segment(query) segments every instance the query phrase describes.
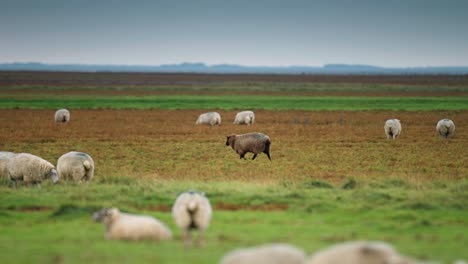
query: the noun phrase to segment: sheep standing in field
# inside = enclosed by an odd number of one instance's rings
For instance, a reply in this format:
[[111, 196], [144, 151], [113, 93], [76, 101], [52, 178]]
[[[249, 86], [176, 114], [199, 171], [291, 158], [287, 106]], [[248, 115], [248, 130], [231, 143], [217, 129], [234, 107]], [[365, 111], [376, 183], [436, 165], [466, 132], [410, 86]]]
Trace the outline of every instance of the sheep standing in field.
[[451, 135], [454, 133], [455, 129], [455, 125], [453, 121], [449, 119], [441, 119], [437, 124], [436, 129], [440, 136], [441, 136], [447, 139], [449, 135]]
[[416, 263], [415, 261], [403, 256], [399, 255], [393, 247], [383, 242], [365, 241], [354, 241], [339, 244], [328, 248], [313, 255], [307, 260], [306, 264], [341, 264], [345, 263], [348, 264], [379, 264], [383, 263], [390, 264], [405, 264]]
[[186, 246], [192, 245], [191, 230], [195, 230], [199, 231], [197, 243], [200, 247], [203, 243], [203, 235], [211, 220], [212, 214], [212, 209], [208, 199], [205, 197], [204, 193], [199, 193], [191, 191], [182, 193], [178, 196], [172, 208], [172, 215], [176, 224], [183, 232], [183, 241]]
[[65, 123], [70, 121], [70, 112], [66, 109], [60, 109], [56, 111], [55, 116], [55, 122], [59, 123], [61, 122]]
[[16, 181], [23, 181], [27, 184], [32, 183], [39, 183], [46, 178], [50, 178], [54, 184], [59, 180], [57, 173], [54, 166], [49, 162], [41, 158], [31, 154], [27, 153], [19, 153], [10, 158], [7, 162], [6, 167], [8, 175], [11, 181], [13, 182], [16, 189]]
[[384, 130], [387, 137], [387, 139], [394, 138], [392, 139], [396, 139], [400, 134], [402, 129], [401, 126], [400, 120], [396, 119], [391, 119], [387, 120], [384, 126]]
[[234, 151], [240, 155], [240, 159], [245, 159], [245, 154], [249, 152], [254, 153], [252, 160], [256, 158], [258, 154], [262, 153], [262, 152], [266, 154], [271, 162], [270, 152], [270, 148], [271, 142], [269, 136], [262, 133], [258, 133], [250, 133], [238, 135], [233, 135], [227, 136], [226, 146], [231, 146]]
[[58, 159], [57, 164], [57, 169], [59, 178], [80, 182], [85, 181], [87, 185], [93, 177], [94, 173], [94, 162], [90, 155], [80, 152], [71, 151], [63, 155]]
[[305, 255], [303, 251], [297, 248], [290, 245], [284, 244], [270, 244], [251, 248], [241, 249], [235, 250], [230, 252], [225, 255], [221, 261], [221, 264], [303, 264], [305, 260]]
[[244, 124], [248, 125], [252, 125], [253, 124], [255, 120], [255, 116], [253, 112], [251, 111], [243, 111], [238, 113], [237, 113], [234, 121], [233, 124], [240, 125]]
[[207, 112], [209, 113], [204, 113], [199, 116], [196, 122], [196, 125], [202, 124], [214, 126], [215, 125], [220, 125], [221, 123], [221, 117], [219, 113], [215, 112]]
[[105, 238], [113, 240], [130, 240], [134, 241], [145, 240], [154, 240], [158, 241], [165, 240], [169, 240], [172, 238], [172, 234], [169, 228], [162, 222], [150, 216], [129, 214], [120, 212], [120, 210], [116, 208], [105, 208], [93, 213], [93, 219], [97, 222], [103, 222], [106, 229]]
[[0, 179], [5, 178], [3, 179], [7, 179], [8, 177], [7, 169], [6, 168], [6, 164], [9, 159], [15, 155], [15, 153], [11, 152], [0, 151]]

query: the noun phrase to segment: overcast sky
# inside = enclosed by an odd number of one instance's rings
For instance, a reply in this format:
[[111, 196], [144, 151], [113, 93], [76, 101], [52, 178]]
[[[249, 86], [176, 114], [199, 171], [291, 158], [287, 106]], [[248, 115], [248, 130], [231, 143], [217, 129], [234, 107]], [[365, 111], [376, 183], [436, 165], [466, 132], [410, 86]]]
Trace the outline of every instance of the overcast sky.
[[22, 62], [153, 65], [186, 62], [204, 62], [208, 64], [230, 63], [234, 64], [271, 66], [304, 65], [317, 66], [330, 63], [365, 64], [394, 67], [407, 66], [468, 66], [468, 1], [462, 0], [340, 0], [286, 0], [282, 1], [232, 0], [170, 0], [166, 1], [150, 0], [133, 1], [89, 0], [0, 0], [0, 62]]

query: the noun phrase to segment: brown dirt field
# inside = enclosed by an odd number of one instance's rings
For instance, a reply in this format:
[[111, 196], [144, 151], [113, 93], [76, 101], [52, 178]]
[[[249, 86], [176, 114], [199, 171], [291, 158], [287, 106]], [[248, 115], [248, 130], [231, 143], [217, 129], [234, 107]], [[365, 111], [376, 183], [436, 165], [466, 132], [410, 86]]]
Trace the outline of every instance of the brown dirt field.
[[[231, 124], [236, 112], [219, 110], [223, 120], [221, 127], [194, 126], [199, 110], [72, 110], [71, 122], [66, 124], [53, 123], [54, 110], [0, 110], [0, 149], [5, 151], [28, 152], [41, 156], [55, 164], [60, 155], [72, 150], [88, 152], [93, 156], [96, 164], [95, 179], [111, 180], [121, 177], [131, 178], [135, 177], [159, 180], [220, 181], [233, 181], [267, 183], [287, 180], [297, 182], [313, 179], [323, 179], [332, 182], [339, 182], [349, 177], [369, 179], [384, 177], [404, 178], [414, 182], [430, 180], [453, 180], [466, 179], [468, 175], [468, 111], [454, 112], [402, 112], [380, 111], [347, 112], [337, 111], [330, 112], [294, 111], [256, 111], [257, 123], [252, 126], [236, 126]], [[272, 138], [271, 162], [262, 154], [255, 160], [240, 160], [230, 147], [225, 146], [225, 136], [234, 133], [244, 133], [253, 131], [265, 132]], [[447, 141], [442, 139], [435, 133], [435, 123], [442, 118], [452, 118], [457, 126], [455, 136]], [[387, 118], [399, 118], [402, 122], [403, 130], [400, 138], [394, 141], [385, 139], [383, 124]], [[342, 126], [338, 123], [341, 117], [344, 121]], [[300, 123], [293, 123], [296, 118]]]
[[300, 75], [282, 74], [202, 74], [180, 73], [120, 73], [100, 72], [96, 73], [76, 72], [45, 72], [23, 71], [0, 71], [0, 86], [23, 85], [46, 85], [54, 86], [73, 85], [84, 86], [88, 85], [107, 86], [144, 86], [167, 85], [189, 85], [212, 84], [230, 82], [269, 82], [292, 83], [327, 83], [380, 84], [421, 85], [468, 86], [468, 75], [335, 75], [313, 74]]

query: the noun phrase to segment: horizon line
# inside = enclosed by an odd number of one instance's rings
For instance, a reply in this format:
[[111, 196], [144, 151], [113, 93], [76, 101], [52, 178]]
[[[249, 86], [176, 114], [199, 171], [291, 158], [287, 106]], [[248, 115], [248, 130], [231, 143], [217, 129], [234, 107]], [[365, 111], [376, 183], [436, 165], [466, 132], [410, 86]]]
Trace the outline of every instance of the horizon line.
[[109, 63], [111, 64], [101, 63], [86, 63], [64, 62], [56, 63], [38, 62], [32, 61], [26, 62], [17, 61], [13, 62], [0, 62], [0, 64], [28, 64], [51, 65], [72, 65], [95, 66], [107, 66], [150, 67], [173, 66], [178, 66], [186, 64], [189, 65], [202, 65], [207, 67], [226, 66], [236, 66], [250, 68], [290, 68], [297, 67], [320, 68], [324, 68], [327, 66], [360, 66], [380, 68], [386, 69], [413, 68], [436, 68], [440, 67], [445, 68], [462, 67], [468, 67], [468, 63], [465, 65], [436, 65], [414, 66], [384, 66], [371, 64], [355, 63], [329, 63], [318, 65], [291, 64], [287, 65], [250, 65], [230, 63], [216, 63], [212, 64], [203, 62], [194, 62], [184, 61], [176, 63], [150, 64], [117, 64]]

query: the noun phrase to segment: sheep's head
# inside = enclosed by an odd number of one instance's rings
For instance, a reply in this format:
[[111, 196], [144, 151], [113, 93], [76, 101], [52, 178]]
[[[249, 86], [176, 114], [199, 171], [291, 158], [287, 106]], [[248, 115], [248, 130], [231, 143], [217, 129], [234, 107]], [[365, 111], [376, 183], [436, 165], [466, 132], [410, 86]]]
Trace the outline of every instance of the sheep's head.
[[53, 183], [56, 184], [59, 180], [59, 179], [56, 169], [51, 169], [50, 173], [49, 175]]
[[116, 215], [119, 211], [117, 208], [104, 208], [100, 210], [93, 213], [93, 217], [94, 221], [99, 222], [104, 222], [107, 220], [105, 219], [110, 219]]
[[235, 135], [229, 135], [228, 137], [227, 135], [226, 146], [232, 145], [230, 146], [232, 146], [234, 142], [235, 138]]

